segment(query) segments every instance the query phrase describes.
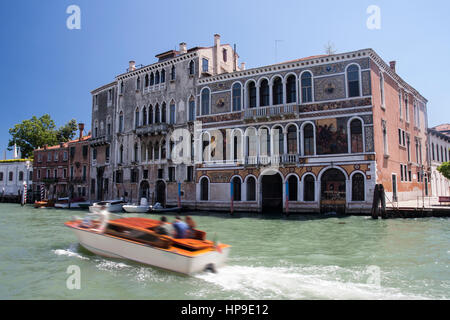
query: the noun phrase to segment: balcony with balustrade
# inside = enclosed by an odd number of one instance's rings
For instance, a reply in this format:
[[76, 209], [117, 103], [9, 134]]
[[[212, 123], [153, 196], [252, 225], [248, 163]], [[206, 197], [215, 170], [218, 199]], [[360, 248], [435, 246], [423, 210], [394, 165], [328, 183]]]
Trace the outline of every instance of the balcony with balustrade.
[[262, 107], [249, 108], [244, 110], [244, 119], [248, 120], [250, 119], [267, 118], [265, 119], [276, 118], [282, 118], [290, 116], [294, 117], [298, 114], [300, 109], [298, 104], [283, 104], [281, 105], [277, 105]]
[[138, 127], [136, 130], [136, 134], [139, 136], [158, 135], [163, 135], [167, 134], [169, 126], [167, 123], [153, 123], [155, 124], [150, 124]]

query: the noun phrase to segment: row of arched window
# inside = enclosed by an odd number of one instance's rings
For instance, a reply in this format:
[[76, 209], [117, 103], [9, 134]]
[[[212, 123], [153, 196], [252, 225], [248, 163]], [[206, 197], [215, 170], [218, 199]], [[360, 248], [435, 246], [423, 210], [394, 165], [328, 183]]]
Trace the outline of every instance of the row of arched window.
[[[150, 142], [146, 144], [147, 143], [142, 143], [139, 149], [139, 144], [135, 143], [133, 148], [132, 161], [135, 162], [145, 162], [163, 160], [167, 158], [166, 147], [166, 140], [162, 139], [161, 141]], [[124, 146], [121, 144], [119, 147], [118, 159], [118, 163], [123, 164], [125, 159], [124, 158]]]
[[[316, 193], [317, 182], [315, 175], [311, 173], [307, 173], [303, 175], [301, 181], [296, 174], [290, 174], [286, 180], [287, 184], [288, 200], [293, 201], [314, 202], [318, 201]], [[257, 183], [255, 176], [249, 176], [243, 181], [240, 176], [236, 176], [231, 179], [233, 194], [233, 201], [257, 201]], [[351, 175], [350, 181], [351, 185], [351, 201], [356, 202], [365, 201], [365, 178], [362, 172], [356, 172]], [[330, 169], [322, 177], [320, 182], [321, 198], [327, 198], [327, 187], [328, 181], [326, 177], [328, 172], [330, 176], [337, 174], [342, 176], [344, 180], [342, 182], [343, 190], [335, 190], [335, 193], [343, 193], [345, 198], [346, 187], [345, 176], [336, 169]], [[204, 176], [199, 179], [200, 191], [200, 201], [210, 201], [210, 182], [208, 177]], [[332, 186], [337, 182], [333, 181]], [[245, 187], [245, 194], [242, 192]]]
[[[288, 74], [284, 77], [276, 75], [270, 79], [263, 77], [258, 80], [248, 80], [243, 87], [242, 82], [235, 82], [232, 86], [231, 91], [232, 111], [239, 111], [244, 108], [248, 109], [252, 108], [294, 103], [309, 103], [314, 102], [313, 73], [309, 71], [303, 71], [298, 78], [300, 95], [298, 97], [297, 88], [297, 75], [292, 73]], [[345, 72], [347, 85], [347, 97], [357, 97], [361, 96], [361, 73], [359, 65], [352, 64], [347, 67]], [[211, 91], [207, 86], [200, 91], [201, 116], [210, 114], [211, 100]]]
[[[364, 143], [363, 121], [358, 117], [354, 117], [350, 119], [332, 119], [328, 122], [324, 122], [319, 124], [309, 121], [305, 122], [299, 127], [294, 123], [289, 124], [284, 127], [278, 123], [270, 128], [267, 126], [262, 126], [258, 128], [252, 127], [247, 127], [244, 131], [238, 128], [231, 131], [231, 141], [226, 142], [226, 137], [222, 146], [223, 156], [229, 155], [230, 159], [226, 160], [239, 160], [251, 157], [291, 155], [298, 155], [307, 156], [328, 154], [359, 153], [365, 152]], [[208, 131], [204, 131], [202, 137], [202, 155], [210, 155], [209, 159], [202, 159], [206, 161], [213, 160], [225, 160], [223, 159], [217, 159], [216, 154], [214, 149], [217, 144], [217, 131], [212, 134]]]

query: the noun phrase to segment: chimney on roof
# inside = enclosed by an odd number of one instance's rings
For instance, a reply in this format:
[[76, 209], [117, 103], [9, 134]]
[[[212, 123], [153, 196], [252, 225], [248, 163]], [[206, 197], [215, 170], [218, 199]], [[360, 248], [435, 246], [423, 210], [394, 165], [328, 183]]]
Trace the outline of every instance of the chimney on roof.
[[180, 54], [184, 54], [187, 53], [187, 46], [185, 42], [181, 42], [179, 45], [179, 50]]
[[129, 61], [129, 71], [133, 71], [136, 70], [136, 64], [134, 60], [130, 60], [132, 61]]
[[241, 72], [243, 70], [245, 70], [246, 66], [245, 62], [241, 62], [240, 68]]
[[396, 69], [396, 61], [390, 61], [389, 63], [390, 65], [390, 67], [395, 73]]
[[84, 123], [80, 123], [78, 124], [79, 130], [79, 139], [80, 141], [83, 137], [84, 125]]
[[220, 66], [219, 62], [220, 54], [220, 36], [219, 34], [215, 34], [214, 37], [214, 46], [213, 50], [214, 64], [214, 71], [213, 69], [214, 74], [219, 74], [220, 72]]

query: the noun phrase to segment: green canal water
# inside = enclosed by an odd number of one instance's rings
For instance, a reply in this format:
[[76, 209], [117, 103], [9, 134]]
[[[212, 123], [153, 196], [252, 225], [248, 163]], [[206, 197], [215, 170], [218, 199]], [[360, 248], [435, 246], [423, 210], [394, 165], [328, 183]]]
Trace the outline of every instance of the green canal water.
[[[92, 254], [78, 245], [75, 235], [62, 224], [73, 215], [83, 215], [83, 211], [73, 211], [53, 209], [36, 209], [15, 204], [0, 204], [0, 299], [450, 299], [450, 220], [441, 218], [373, 220], [367, 217], [326, 218], [316, 219], [306, 216], [297, 216], [281, 218], [253, 215], [243, 215], [231, 218], [223, 214], [192, 213], [199, 228], [207, 232], [211, 240], [216, 232], [220, 242], [231, 244], [232, 248], [228, 264], [216, 273], [202, 273], [190, 277], [128, 261], [108, 259]], [[69, 276], [67, 270], [70, 265], [79, 266], [81, 273], [81, 289], [69, 290], [65, 284]], [[157, 215], [142, 215], [158, 219]]]

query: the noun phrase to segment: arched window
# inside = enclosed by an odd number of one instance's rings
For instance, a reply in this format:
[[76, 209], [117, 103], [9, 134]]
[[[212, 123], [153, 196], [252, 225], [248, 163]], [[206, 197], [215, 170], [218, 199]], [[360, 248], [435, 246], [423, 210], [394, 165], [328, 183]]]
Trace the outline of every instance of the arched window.
[[233, 135], [233, 160], [236, 161], [239, 159], [242, 159], [242, 135], [241, 131], [237, 130], [236, 130]]
[[257, 132], [255, 128], [248, 128], [245, 134], [246, 146], [246, 156], [255, 157], [257, 156], [258, 148], [258, 137]]
[[191, 62], [190, 60], [189, 67], [189, 75], [194, 75], [195, 73], [195, 64], [193, 60]]
[[315, 201], [315, 181], [314, 177], [310, 174], [309, 174], [304, 178], [303, 182], [304, 190], [303, 189], [304, 199], [302, 200], [307, 201]]
[[352, 201], [364, 201], [365, 195], [364, 176], [360, 173], [355, 173], [352, 177]]
[[153, 144], [151, 142], [148, 144], [147, 151], [147, 157], [148, 161], [154, 160], [153, 159]]
[[269, 97], [270, 99], [269, 90], [269, 85], [267, 79], [263, 79], [260, 84], [260, 106], [268, 106], [269, 104]]
[[124, 83], [125, 82], [121, 81], [120, 86], [120, 94], [123, 94], [124, 92]]
[[276, 105], [283, 104], [283, 84], [281, 78], [277, 77], [273, 82], [272, 91], [272, 99], [273, 105]]
[[136, 90], [140, 90], [140, 83], [141, 79], [140, 81], [140, 76], [138, 76], [136, 82]]
[[195, 119], [195, 100], [193, 96], [191, 96], [189, 100], [189, 116], [188, 121], [194, 121]]
[[153, 117], [154, 117], [153, 112], [153, 106], [151, 105], [149, 106], [148, 117], [148, 124], [152, 124], [154, 122]]
[[296, 86], [296, 79], [294, 75], [289, 75], [286, 81], [286, 103], [295, 103], [297, 99]]
[[209, 182], [207, 178], [205, 177], [203, 177], [200, 181], [200, 200], [203, 201], [208, 201], [209, 199]]
[[175, 124], [175, 120], [176, 108], [175, 103], [172, 99], [169, 109], [170, 107], [170, 120], [169, 118], [170, 124]]
[[362, 124], [360, 120], [359, 119], [355, 119], [350, 122], [351, 141], [351, 153], [358, 153], [363, 152], [363, 145], [362, 128]]
[[158, 85], [160, 82], [160, 75], [159, 71], [160, 70], [156, 71], [155, 76], [155, 85]]
[[171, 69], [171, 80], [175, 80], [176, 78], [176, 69], [174, 65], [173, 65]]
[[360, 87], [359, 70], [358, 66], [354, 65], [351, 65], [347, 70], [347, 79], [348, 93], [348, 97], [355, 97], [360, 96]]
[[239, 177], [234, 177], [232, 181], [233, 187], [233, 201], [241, 201], [241, 181]]
[[165, 140], [162, 140], [161, 145], [161, 159], [166, 159], [166, 144]]
[[297, 148], [297, 128], [295, 125], [291, 125], [288, 127], [287, 134], [287, 148], [288, 154], [296, 154], [298, 153]]
[[309, 123], [304, 126], [303, 131], [303, 141], [304, 155], [314, 155], [314, 129], [312, 124]]
[[139, 108], [136, 108], [135, 113], [135, 128], [138, 128], [140, 123], [140, 115]]
[[155, 81], [154, 77], [154, 73], [152, 72], [151, 71], [150, 78], [150, 86], [153, 86]]
[[166, 107], [166, 103], [164, 102], [162, 103], [161, 112], [161, 123], [166, 123], [167, 121], [166, 117], [167, 115]]
[[154, 119], [155, 124], [157, 124], [161, 122], [160, 113], [160, 111], [159, 104], [156, 104], [155, 109], [155, 121]]
[[165, 69], [162, 69], [161, 74], [161, 78], [160, 82], [163, 83], [165, 83]]
[[138, 162], [138, 145], [136, 142], [134, 145], [134, 161], [137, 162]]
[[304, 72], [301, 77], [301, 89], [302, 103], [305, 103], [312, 102], [312, 76], [310, 72]]
[[205, 88], [202, 90], [201, 97], [201, 103], [202, 115], [208, 115], [210, 111], [210, 92], [209, 88]]
[[159, 144], [157, 141], [154, 146], [154, 160], [160, 160]]
[[241, 109], [241, 103], [242, 99], [241, 95], [241, 88], [242, 88], [240, 83], [235, 83], [232, 88], [232, 96], [233, 94], [232, 103], [232, 110], [235, 111], [240, 111]]
[[433, 142], [432, 145], [432, 160], [435, 160], [435, 147]]
[[271, 152], [270, 143], [270, 133], [268, 129], [267, 128], [263, 128], [259, 130], [260, 148], [260, 155], [265, 156], [270, 156]]
[[257, 96], [255, 82], [251, 81], [248, 85], [248, 108], [255, 108], [257, 103]]
[[98, 136], [98, 123], [97, 119], [94, 123], [94, 137], [97, 138]]
[[123, 112], [121, 111], [119, 115], [119, 132], [122, 133], [124, 129], [124, 121]]
[[288, 185], [289, 195], [288, 200], [291, 201], [298, 201], [298, 180], [296, 176], [292, 175], [288, 178]]
[[148, 87], [149, 85], [149, 76], [150, 75], [146, 74], [144, 80], [145, 87]]
[[381, 106], [384, 107], [385, 105], [384, 87], [384, 78], [382, 73], [380, 71], [380, 92], [381, 102]]
[[142, 113], [142, 125], [145, 125], [143, 126], [147, 125], [147, 109], [144, 105]]
[[119, 149], [120, 150], [119, 153], [119, 163], [123, 163], [123, 159], [124, 151], [123, 145], [121, 145]]
[[256, 181], [254, 177], [249, 177], [247, 180], [246, 185], [247, 197], [247, 201], [256, 201]]
[[284, 154], [284, 138], [283, 131], [281, 127], [275, 127], [272, 132], [274, 141], [273, 140], [274, 150], [274, 154], [280, 155]]

